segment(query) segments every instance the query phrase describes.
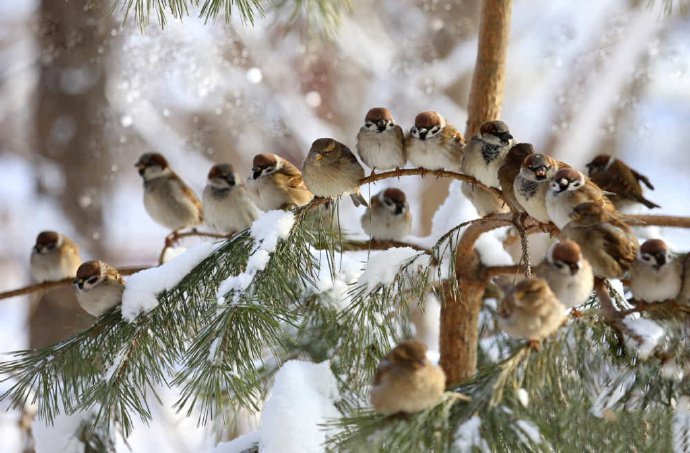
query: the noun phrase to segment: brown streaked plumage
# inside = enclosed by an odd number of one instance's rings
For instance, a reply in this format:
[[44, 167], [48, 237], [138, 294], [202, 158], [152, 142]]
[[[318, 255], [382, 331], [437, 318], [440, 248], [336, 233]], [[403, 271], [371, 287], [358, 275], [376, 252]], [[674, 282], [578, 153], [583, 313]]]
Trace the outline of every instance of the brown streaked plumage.
[[404, 133], [401, 127], [395, 123], [392, 114], [388, 109], [381, 107], [376, 107], [369, 110], [365, 117], [364, 124], [360, 129], [357, 135], [357, 152], [364, 163], [373, 169], [387, 170], [404, 166], [407, 159], [404, 147]]
[[205, 216], [205, 222], [208, 227], [217, 232], [224, 233], [233, 233], [247, 229], [258, 216], [258, 210], [251, 198], [246, 187], [239, 178], [230, 164], [216, 164], [209, 170], [207, 183], [202, 194], [202, 200]]
[[474, 177], [487, 186], [491, 187], [500, 188], [498, 173], [513, 143], [513, 138], [506, 123], [498, 120], [485, 122], [481, 125], [479, 133], [472, 138], [463, 151], [462, 169], [463, 173]]
[[560, 238], [573, 240], [580, 246], [584, 257], [591, 265], [595, 276], [601, 278], [621, 278], [630, 267], [636, 258], [639, 246], [637, 239], [630, 229], [615, 212], [609, 211], [600, 204], [593, 202], [587, 202], [576, 206], [570, 214], [571, 221], [561, 230]]
[[630, 288], [635, 300], [651, 303], [675, 299], [681, 291], [683, 276], [683, 257], [679, 256], [672, 252], [666, 243], [660, 239], [651, 239], [644, 242], [640, 247], [637, 258], [633, 263], [629, 272]]
[[615, 207], [605, 195], [601, 189], [588, 178], [580, 172], [571, 168], [563, 168], [558, 170], [551, 180], [550, 186], [546, 196], [546, 205], [548, 216], [560, 230], [570, 222], [570, 214], [577, 205], [588, 202], [595, 203], [607, 212], [617, 215]]
[[308, 189], [298, 168], [288, 161], [275, 154], [269, 153], [256, 154], [253, 160], [252, 174], [248, 180], [247, 185], [250, 194], [257, 207], [265, 211], [277, 209], [290, 209], [305, 205], [312, 200], [313, 195]]
[[522, 163], [527, 156], [535, 152], [533, 145], [526, 143], [519, 143], [511, 147], [506, 156], [504, 162], [498, 170], [498, 177], [501, 189], [506, 202], [513, 212], [525, 212], [520, 204], [515, 197], [514, 188], [514, 182], [520, 171]]
[[439, 402], [445, 388], [445, 375], [441, 368], [429, 362], [426, 356], [426, 346], [422, 343], [408, 339], [397, 346], [382, 359], [377, 369], [370, 395], [372, 404], [376, 411], [385, 415], [400, 413], [410, 414], [431, 408]]
[[550, 288], [561, 304], [567, 307], [574, 307], [582, 304], [587, 301], [593, 290], [594, 279], [591, 265], [583, 258], [580, 247], [576, 242], [564, 239], [553, 244], [547, 252], [546, 259], [539, 264], [534, 271], [536, 275], [546, 280]]
[[601, 154], [596, 157], [587, 165], [589, 176], [593, 182], [599, 186], [602, 190], [612, 193], [611, 199], [615, 206], [619, 209], [623, 208], [632, 203], [641, 203], [650, 209], [661, 207], [644, 197], [641, 182], [646, 185], [649, 189], [654, 190], [654, 187], [647, 177], [634, 170], [620, 160], [605, 154]]
[[437, 112], [427, 111], [416, 115], [415, 124], [411, 129], [405, 140], [405, 148], [409, 160], [412, 165], [430, 170], [459, 170], [461, 166], [464, 146], [464, 137], [454, 126], [450, 124]]
[[526, 339], [532, 341], [540, 341], [550, 335], [558, 329], [565, 319], [565, 308], [558, 300], [544, 279], [535, 277], [520, 281], [514, 287], [505, 280], [495, 280], [505, 294], [499, 304], [497, 313], [499, 326], [511, 337], [519, 339]]
[[167, 228], [174, 231], [199, 225], [203, 220], [203, 211], [201, 203], [194, 193], [169, 166], [166, 159], [160, 153], [146, 153], [141, 156], [135, 165], [144, 181], [144, 204], [148, 213], [154, 221]]
[[364, 170], [351, 150], [345, 145], [331, 138], [319, 138], [313, 142], [307, 157], [303, 164], [302, 170], [305, 182], [311, 192], [320, 197], [335, 198], [348, 193], [356, 206], [366, 206], [367, 202], [360, 194], [359, 182], [364, 176]]

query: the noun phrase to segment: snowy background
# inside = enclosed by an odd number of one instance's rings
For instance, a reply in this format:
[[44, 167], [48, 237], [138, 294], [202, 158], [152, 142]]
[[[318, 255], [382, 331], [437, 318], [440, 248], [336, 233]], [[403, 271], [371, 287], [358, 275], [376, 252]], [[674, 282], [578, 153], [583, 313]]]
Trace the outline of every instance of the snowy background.
[[[0, 291], [30, 284], [27, 259], [37, 233], [47, 228], [65, 232], [82, 245], [82, 258], [101, 258], [115, 265], [154, 264], [166, 233], [145, 214], [140, 179], [132, 165], [141, 153], [153, 150], [163, 153], [177, 172], [200, 194], [211, 164], [230, 161], [241, 176], [248, 176], [253, 154], [273, 151], [300, 165], [312, 140], [329, 135], [351, 146], [366, 111], [373, 106], [387, 106], [405, 130], [420, 110], [437, 110], [462, 130], [466, 119], [465, 107], [475, 59], [479, 1], [475, 0], [353, 0], [354, 11], [346, 16], [332, 42], [310, 33], [302, 21], [289, 28], [284, 17], [269, 15], [250, 28], [235, 19], [226, 27], [222, 18], [208, 24], [194, 17], [170, 22], [163, 31], [154, 23], [142, 33], [132, 21], [123, 24], [119, 13], [97, 24], [104, 32], [97, 37], [76, 35], [76, 41], [99, 39], [89, 63], [100, 71], [86, 70], [77, 62], [59, 76], [61, 91], [78, 94], [102, 82], [103, 90], [94, 127], [100, 128], [103, 140], [85, 165], [93, 171], [87, 184], [69, 172], [75, 150], [70, 140], [82, 133], [67, 109], [45, 130], [36, 114], [42, 69], [49, 68], [56, 49], [45, 46], [50, 37], [38, 0], [0, 1], [0, 233]], [[586, 13], [578, 3], [564, 0], [515, 0], [503, 115], [517, 139], [581, 168], [597, 152], [615, 154], [651, 178], [657, 189], [647, 197], [662, 206], [661, 213], [690, 216], [690, 156], [688, 152], [690, 109], [690, 22], [673, 11], [670, 16], [641, 2], [602, 0], [588, 4]], [[170, 452], [210, 451], [215, 443], [205, 430], [167, 410], [157, 406], [152, 427], [138, 427], [129, 442], [135, 453], [155, 447]], [[448, 193], [448, 182], [407, 178], [370, 188], [372, 195], [389, 184], [407, 192], [414, 218], [413, 235], [422, 238], [432, 234], [431, 218]], [[26, 347], [30, 333], [27, 324], [30, 297], [0, 300], [0, 352]], [[0, 452], [21, 452], [17, 412], [0, 412]], [[690, 250], [690, 232], [670, 230], [653, 230], [678, 250]], [[341, 224], [348, 230], [361, 234], [353, 207], [348, 200], [341, 209]], [[56, 448], [53, 434], [37, 426], [35, 432], [40, 452], [41, 440]], [[68, 209], [64, 199], [77, 200], [79, 209]], [[465, 218], [468, 212], [462, 207], [456, 217]], [[67, 419], [57, 429], [70, 430]], [[289, 374], [280, 385], [290, 387]], [[491, 240], [484, 248], [498, 247]]]

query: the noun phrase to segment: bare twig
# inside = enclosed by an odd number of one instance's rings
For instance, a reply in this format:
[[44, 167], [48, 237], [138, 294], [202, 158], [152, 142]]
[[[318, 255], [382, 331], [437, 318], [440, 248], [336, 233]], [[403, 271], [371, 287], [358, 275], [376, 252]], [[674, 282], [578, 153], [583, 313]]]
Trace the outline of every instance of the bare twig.
[[483, 268], [483, 274], [485, 279], [488, 280], [496, 276], [508, 274], [516, 274], [524, 272], [525, 268], [521, 265], [506, 265], [502, 266], [492, 266]]
[[342, 251], [374, 250], [385, 250], [397, 247], [408, 247], [416, 250], [425, 252], [427, 254], [431, 254], [431, 251], [421, 246], [415, 244], [399, 241], [381, 241], [371, 239], [373, 240], [353, 241], [344, 241], [341, 246]]

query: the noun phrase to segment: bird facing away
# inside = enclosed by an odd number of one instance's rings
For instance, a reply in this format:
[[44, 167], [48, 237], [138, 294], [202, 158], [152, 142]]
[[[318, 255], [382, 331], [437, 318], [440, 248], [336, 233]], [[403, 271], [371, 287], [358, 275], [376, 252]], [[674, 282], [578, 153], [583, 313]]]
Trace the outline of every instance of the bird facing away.
[[620, 210], [635, 203], [641, 203], [650, 209], [655, 208], [661, 207], [643, 196], [643, 190], [640, 183], [646, 185], [649, 189], [654, 190], [654, 187], [647, 177], [634, 170], [620, 160], [606, 154], [602, 154], [597, 156], [587, 165], [589, 178], [603, 190], [614, 195], [610, 197], [616, 208]]
[[582, 254], [592, 267], [595, 278], [621, 278], [630, 267], [636, 258], [639, 246], [637, 239], [630, 229], [615, 212], [608, 211], [598, 203], [592, 202], [588, 202], [575, 206], [570, 215], [571, 220], [560, 232], [560, 239], [569, 239], [577, 243], [581, 248]]
[[426, 346], [422, 343], [412, 340], [408, 340], [401, 343], [388, 353], [380, 362], [376, 372], [370, 395], [372, 405], [377, 412], [386, 415], [401, 413], [411, 414], [431, 408], [438, 403], [444, 391], [446, 378], [444, 373], [440, 367], [431, 363], [426, 357]]
[[498, 171], [498, 176], [499, 184], [506, 202], [513, 212], [519, 213], [525, 211], [517, 200], [514, 193], [514, 181], [519, 174], [521, 169], [522, 163], [527, 156], [535, 153], [533, 145], [526, 143], [518, 143], [510, 148], [501, 166]]
[[202, 200], [205, 217], [205, 222], [212, 230], [222, 233], [233, 233], [249, 228], [254, 220], [258, 217], [258, 210], [251, 198], [245, 186], [234, 172], [232, 166], [228, 164], [216, 164], [210, 169], [207, 182], [202, 195]]
[[575, 242], [568, 240], [562, 240], [553, 244], [547, 252], [545, 260], [534, 270], [536, 275], [546, 280], [550, 288], [560, 303], [569, 308], [576, 307], [586, 302], [592, 293], [594, 282], [592, 267], [582, 256], [580, 246]]
[[278, 209], [291, 209], [308, 204], [313, 198], [313, 194], [307, 189], [300, 170], [291, 163], [275, 154], [269, 153], [262, 153], [255, 156], [253, 160], [252, 174], [248, 179], [247, 184], [250, 195], [259, 209], [266, 211]]
[[512, 338], [529, 340], [533, 342], [539, 342], [557, 330], [566, 318], [565, 308], [558, 300], [544, 279], [534, 277], [522, 280], [514, 286], [509, 286], [504, 282], [498, 282], [499, 286], [505, 291], [505, 295], [498, 305], [498, 325]]
[[382, 191], [372, 198], [369, 206], [361, 218], [361, 224], [364, 231], [374, 239], [384, 241], [389, 240], [400, 241], [410, 234], [412, 219], [408, 203], [404, 192], [395, 188], [390, 188]]
[[75, 294], [78, 302], [83, 309], [94, 317], [98, 317], [113, 307], [121, 303], [125, 285], [124, 281], [117, 270], [111, 266], [101, 261], [96, 260], [82, 263], [78, 269], [74, 283]]
[[202, 205], [194, 193], [169, 166], [167, 161], [160, 153], [146, 153], [141, 156], [135, 165], [144, 181], [144, 203], [146, 210], [153, 220], [159, 224], [173, 231], [181, 229], [194, 227], [203, 222], [203, 216]]
[[31, 267], [31, 272], [34, 279], [39, 282], [58, 281], [67, 278], [73, 278], [81, 262], [78, 246], [68, 237], [55, 231], [43, 231], [37, 236], [35, 245], [32, 250], [30, 261]]
[[438, 112], [428, 111], [416, 115], [415, 124], [411, 129], [405, 140], [405, 147], [410, 163], [416, 167], [420, 167], [430, 170], [459, 170], [462, 164], [464, 137], [454, 126], [448, 123]]
[[500, 188], [498, 173], [513, 143], [513, 138], [507, 125], [502, 121], [488, 121], [481, 125], [479, 133], [473, 137], [468, 144], [464, 147], [462, 165], [462, 172], [476, 178], [486, 186]]
[[637, 258], [632, 264], [629, 273], [631, 291], [635, 300], [651, 303], [675, 299], [681, 291], [683, 272], [683, 259], [671, 251], [666, 243], [660, 239], [651, 239], [644, 242], [640, 247]]
[[306, 185], [313, 194], [320, 197], [335, 198], [345, 194], [349, 194], [355, 206], [366, 206], [367, 202], [360, 193], [359, 182], [364, 176], [364, 169], [350, 149], [345, 145], [331, 138], [320, 138], [313, 142], [302, 169]]
[[364, 124], [360, 129], [357, 135], [357, 152], [364, 163], [372, 169], [389, 170], [403, 167], [407, 160], [404, 145], [404, 133], [401, 127], [395, 123], [392, 114], [388, 109], [381, 107], [376, 107], [369, 110], [365, 117]]

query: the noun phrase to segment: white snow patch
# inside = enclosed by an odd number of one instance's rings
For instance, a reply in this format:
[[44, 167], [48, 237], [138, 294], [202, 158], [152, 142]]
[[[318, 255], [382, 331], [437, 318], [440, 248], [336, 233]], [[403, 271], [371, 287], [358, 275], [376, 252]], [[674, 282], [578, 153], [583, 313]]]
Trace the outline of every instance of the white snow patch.
[[122, 304], [122, 318], [129, 322], [133, 322], [140, 314], [149, 312], [158, 305], [157, 295], [162, 291], [169, 290], [176, 286], [182, 278], [190, 272], [219, 246], [219, 243], [213, 243], [203, 242], [192, 247], [174, 259], [160, 266], [144, 270], [132, 275], [127, 279]]
[[216, 295], [218, 305], [225, 305], [225, 294], [233, 291], [233, 304], [237, 304], [240, 296], [250, 285], [257, 273], [265, 269], [270, 259], [270, 255], [275, 252], [279, 240], [288, 238], [295, 221], [293, 212], [273, 210], [261, 214], [250, 227], [250, 235], [254, 240], [256, 247], [249, 258], [245, 270], [237, 275], [229, 277], [220, 284]]
[[480, 430], [481, 420], [479, 416], [475, 415], [471, 417], [457, 428], [453, 449], [461, 453], [471, 452], [477, 448], [482, 452], [489, 452], [491, 451], [486, 441], [481, 436]]
[[126, 352], [126, 348], [122, 348], [124, 349], [120, 350], [107, 369], [104, 374], [104, 380], [109, 382], [112, 377], [119, 369], [121, 365], [124, 358]]
[[238, 437], [228, 442], [223, 442], [218, 444], [213, 451], [213, 453], [240, 453], [251, 448], [256, 444], [259, 443], [260, 431], [256, 430]]
[[[386, 285], [392, 283], [400, 272], [400, 268], [411, 260], [418, 256], [420, 252], [409, 247], [395, 247], [376, 254], [372, 254], [365, 268], [364, 272], [359, 279], [361, 283], [366, 283], [368, 291], [372, 291], [380, 284]], [[407, 270], [411, 270], [411, 265]]]
[[525, 407], [528, 407], [529, 403], [529, 395], [526, 389], [523, 388], [519, 388], [516, 393], [517, 398], [520, 403]]
[[481, 235], [475, 243], [475, 247], [480, 257], [481, 262], [487, 266], [496, 266], [509, 265], [513, 264], [513, 260], [510, 254], [504, 249], [503, 244], [499, 236], [506, 234], [498, 228], [498, 230], [494, 230]]
[[654, 350], [658, 343], [665, 333], [664, 329], [656, 323], [650, 320], [641, 318], [635, 319], [626, 318], [622, 321], [624, 325], [634, 333], [634, 337], [625, 333], [626, 344], [630, 347], [637, 349], [638, 357], [644, 360], [648, 358]]
[[321, 425], [329, 420], [339, 417], [339, 413], [333, 403], [339, 399], [336, 380], [330, 368], [330, 361], [325, 361], [317, 364], [294, 360], [285, 363], [278, 372], [261, 417], [259, 451], [266, 453], [323, 453], [327, 430]]
[[629, 388], [635, 383], [635, 377], [634, 373], [630, 373], [622, 379], [620, 381], [617, 385], [610, 384], [605, 387], [598, 396], [590, 409], [590, 413], [595, 417], [602, 418], [606, 410], [613, 408], [626, 393]]
[[345, 308], [348, 304], [350, 299], [349, 292], [350, 285], [355, 284], [362, 273], [362, 264], [359, 260], [354, 259], [348, 254], [335, 253], [333, 262], [339, 264], [339, 269], [332, 276], [331, 269], [331, 264], [329, 260], [319, 259], [319, 251], [313, 249], [312, 252], [314, 259], [320, 261], [319, 269], [315, 287], [310, 288], [312, 293], [319, 294], [325, 296], [319, 299], [332, 307], [339, 309]]
[[541, 434], [538, 427], [532, 422], [527, 420], [518, 420], [515, 424], [517, 429], [514, 430], [518, 436], [524, 444], [532, 443], [533, 444], [541, 444]]
[[662, 366], [660, 371], [662, 376], [663, 377], [668, 380], [679, 382], [683, 379], [685, 373], [684, 372], [683, 368], [678, 365], [674, 360], [667, 360]]

